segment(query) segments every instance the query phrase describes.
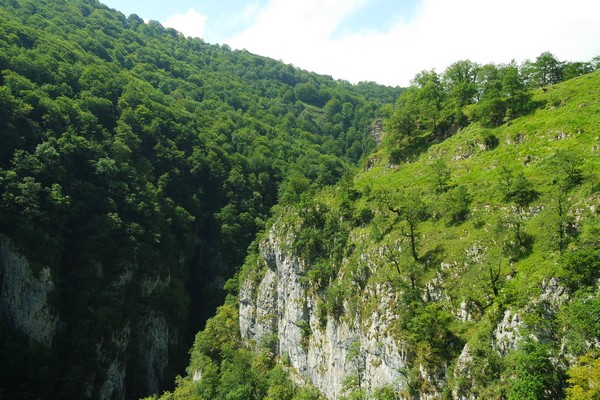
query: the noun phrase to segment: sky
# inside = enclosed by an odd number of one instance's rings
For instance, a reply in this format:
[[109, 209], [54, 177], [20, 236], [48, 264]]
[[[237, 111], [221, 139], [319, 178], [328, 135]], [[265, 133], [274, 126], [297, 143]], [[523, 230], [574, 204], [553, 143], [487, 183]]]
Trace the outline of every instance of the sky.
[[600, 1], [592, 0], [264, 0], [100, 0], [105, 4], [126, 14], [136, 14], [147, 21], [154, 20], [192, 37], [199, 37], [208, 43], [226, 44], [235, 49], [241, 49], [288, 63], [300, 68], [352, 82], [372, 81], [391, 86], [407, 86], [418, 72], [433, 69], [441, 73], [454, 62], [467, 59], [482, 64], [493, 62], [497, 64], [533, 60], [547, 50], [563, 61], [589, 61], [600, 54]]

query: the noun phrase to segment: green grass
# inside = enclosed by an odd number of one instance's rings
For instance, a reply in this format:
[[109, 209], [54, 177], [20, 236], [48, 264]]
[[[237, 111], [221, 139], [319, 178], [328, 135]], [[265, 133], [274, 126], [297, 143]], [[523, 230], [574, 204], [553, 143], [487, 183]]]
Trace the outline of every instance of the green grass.
[[[450, 187], [465, 186], [472, 197], [469, 214], [463, 222], [451, 225], [444, 217], [433, 217], [417, 226], [419, 256], [435, 253], [436, 257], [419, 277], [421, 285], [439, 274], [443, 277], [448, 309], [458, 310], [461, 302], [478, 291], [481, 298], [487, 289], [482, 268], [500, 263], [503, 282], [500, 295], [494, 301], [505, 306], [522, 306], [539, 293], [543, 279], [557, 274], [560, 252], [553, 246], [548, 233], [557, 198], [556, 171], [551, 160], [557, 151], [570, 151], [581, 156], [582, 181], [567, 191], [568, 214], [578, 220], [579, 231], [583, 231], [599, 217], [589, 211], [599, 186], [600, 176], [600, 75], [598, 72], [534, 92], [534, 101], [541, 106], [529, 115], [521, 117], [492, 130], [473, 123], [441, 143], [435, 144], [412, 161], [394, 166], [389, 165], [389, 150], [381, 147], [370, 157], [369, 168], [364, 168], [354, 177], [354, 186], [361, 196], [351, 203], [355, 210], [365, 208], [373, 210], [375, 217], [370, 223], [352, 227], [347, 246], [354, 248], [341, 264], [337, 280], [352, 288], [351, 270], [368, 261], [371, 274], [368, 285], [389, 284], [391, 279], [397, 279], [397, 271], [381, 249], [399, 244], [407, 249], [406, 223], [399, 220], [382, 204], [381, 193], [416, 191], [433, 210], [439, 210], [444, 194], [435, 193], [431, 165], [437, 159], [442, 159], [451, 170]], [[537, 198], [521, 210], [519, 206], [505, 201], [500, 186], [502, 166], [516, 173], [522, 171], [538, 194]], [[522, 230], [533, 239], [530, 250], [513, 262], [502, 251], [501, 238], [495, 228], [499, 222], [511, 218], [520, 220]], [[317, 199], [335, 211], [345, 198], [340, 188], [329, 188], [317, 194]], [[359, 302], [361, 314], [367, 316], [378, 306], [376, 301]], [[497, 146], [491, 150], [483, 145], [485, 135], [494, 135], [498, 140]], [[572, 239], [567, 250], [585, 245], [581, 236]], [[474, 247], [480, 248], [479, 261], [468, 253]], [[466, 333], [479, 329], [476, 325], [462, 328]], [[360, 290], [353, 289], [353, 296], [361, 296]]]

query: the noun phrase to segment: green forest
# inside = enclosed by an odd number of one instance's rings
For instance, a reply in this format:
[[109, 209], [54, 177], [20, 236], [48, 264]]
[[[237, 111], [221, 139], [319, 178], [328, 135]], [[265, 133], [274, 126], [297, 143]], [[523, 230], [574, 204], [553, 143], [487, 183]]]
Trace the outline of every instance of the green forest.
[[[92, 397], [97, 396], [98, 384], [85, 382], [91, 372], [103, 373], [103, 362], [95, 352], [95, 345], [148, 310], [164, 315], [178, 335], [170, 345], [172, 357], [163, 382], [170, 386], [175, 373], [184, 367], [192, 337], [224, 299], [223, 283], [239, 268], [256, 233], [263, 228], [273, 205], [300, 180], [316, 187], [333, 184], [375, 145], [369, 133], [382, 105], [393, 101], [402, 90], [369, 83], [352, 85], [308, 72], [266, 58], [189, 38], [131, 14], [129, 18], [94, 1], [1, 1], [0, 6], [0, 232], [8, 237], [34, 267], [48, 266], [57, 285], [51, 306], [60, 312], [62, 326], [52, 349], [35, 349], [2, 321], [2, 353], [14, 355], [2, 359], [0, 383], [7, 397], [38, 398], [45, 393], [54, 398], [80, 398], [84, 386], [91, 384]], [[120, 356], [127, 360], [127, 398], [146, 394], [134, 339]], [[147, 296], [139, 286], [144, 280], [168, 282]], [[131, 276], [124, 287], [114, 288], [119, 276]]]
[[[387, 385], [370, 392], [361, 386], [360, 367], [344, 386], [343, 399], [391, 399], [427, 396], [523, 399], [564, 398], [585, 399], [598, 397], [600, 238], [599, 199], [600, 59], [566, 62], [545, 51], [531, 62], [481, 65], [464, 59], [439, 72], [428, 70], [417, 74], [408, 88], [388, 87], [371, 82], [352, 84], [223, 45], [209, 44], [135, 15], [126, 16], [94, 0], [0, 0], [0, 233], [27, 262], [36, 278], [48, 275], [53, 287], [46, 306], [59, 321], [48, 344], [34, 341], [5, 311], [0, 312], [0, 399], [137, 399], [152, 395], [165, 399], [324, 399], [317, 387], [295, 378], [293, 365], [277, 352], [274, 340], [249, 344], [240, 334], [238, 296], [245, 280], [259, 280], [266, 268], [260, 254], [261, 243], [274, 231], [287, 239], [285, 250], [308, 264], [302, 285], [320, 301], [316, 316], [305, 321], [301, 346], [309, 347], [315, 330], [331, 321], [369, 315], [374, 304], [362, 300], [373, 286], [386, 285], [398, 293], [393, 337], [409, 346], [405, 390]], [[506, 310], [530, 304], [552, 277], [570, 297], [550, 315], [540, 302], [528, 313], [521, 345], [502, 355], [489, 346], [492, 334]], [[457, 360], [467, 344], [472, 351], [473, 373], [458, 375]], [[444, 296], [427, 295], [432, 279], [437, 279]], [[4, 292], [9, 274], [0, 264], [0, 286]], [[467, 321], [454, 315], [464, 302]]]

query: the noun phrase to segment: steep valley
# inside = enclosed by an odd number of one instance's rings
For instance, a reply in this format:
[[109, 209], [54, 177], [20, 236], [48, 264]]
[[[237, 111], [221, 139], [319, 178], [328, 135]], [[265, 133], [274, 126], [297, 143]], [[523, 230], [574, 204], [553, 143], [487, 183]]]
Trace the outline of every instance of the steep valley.
[[479, 65], [468, 60], [458, 61], [443, 72], [422, 71], [408, 88], [339, 81], [225, 45], [209, 44], [133, 14], [127, 17], [95, 0], [0, 0], [0, 377], [0, 399], [208, 399], [221, 400], [496, 399], [595, 398], [598, 386], [600, 338], [600, 64], [597, 58], [589, 62], [559, 62], [550, 52], [522, 64]]

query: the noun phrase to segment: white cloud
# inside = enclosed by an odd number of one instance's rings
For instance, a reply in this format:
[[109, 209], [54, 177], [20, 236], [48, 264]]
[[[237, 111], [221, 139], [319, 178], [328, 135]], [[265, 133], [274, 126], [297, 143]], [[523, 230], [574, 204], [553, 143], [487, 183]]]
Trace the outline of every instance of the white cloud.
[[268, 6], [259, 11], [253, 25], [228, 41], [232, 47], [282, 60], [303, 68], [354, 82], [366, 80], [393, 85], [407, 85], [418, 71], [433, 68], [441, 72], [453, 62], [466, 58], [481, 63], [508, 63], [512, 58], [519, 62], [537, 57], [542, 51], [549, 51], [562, 60], [584, 61], [600, 54], [600, 2], [589, 0], [571, 0], [567, 3], [557, 0], [424, 0], [412, 20], [400, 19], [386, 32], [364, 31], [333, 38], [334, 30], [344, 18], [370, 0], [306, 0], [301, 2], [282, 0], [271, 0]]
[[283, 60], [304, 68], [322, 70], [329, 55], [332, 45], [331, 37], [335, 29], [343, 18], [366, 2], [366, 0], [306, 0], [302, 1], [276, 0], [271, 0], [268, 6], [260, 11], [255, 18], [253, 25], [228, 41], [231, 46], [240, 49], [245, 48], [255, 53]]
[[229, 28], [233, 28], [240, 25], [244, 25], [252, 21], [259, 11], [261, 6], [257, 3], [250, 3], [245, 5], [243, 9], [236, 14], [228, 16], [226, 22]]
[[184, 14], [178, 13], [167, 18], [162, 24], [166, 27], [174, 28], [175, 29], [187, 36], [203, 38], [208, 17], [198, 12], [192, 7]]

